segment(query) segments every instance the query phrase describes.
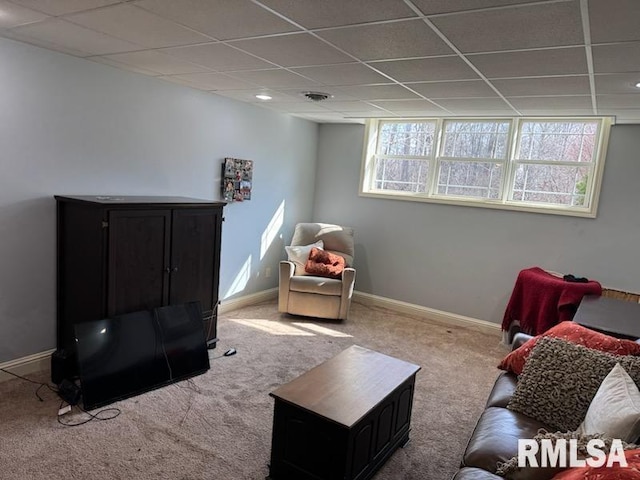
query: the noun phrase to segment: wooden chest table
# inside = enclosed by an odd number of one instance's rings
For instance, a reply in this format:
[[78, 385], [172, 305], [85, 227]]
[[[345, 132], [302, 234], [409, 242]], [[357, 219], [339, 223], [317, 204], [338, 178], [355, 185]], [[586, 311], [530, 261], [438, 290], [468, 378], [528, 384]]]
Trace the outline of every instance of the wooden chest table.
[[270, 477], [275, 480], [360, 480], [369, 479], [394, 451], [408, 441], [416, 372], [420, 370], [419, 366], [358, 346], [353, 346], [270, 393], [275, 400]]

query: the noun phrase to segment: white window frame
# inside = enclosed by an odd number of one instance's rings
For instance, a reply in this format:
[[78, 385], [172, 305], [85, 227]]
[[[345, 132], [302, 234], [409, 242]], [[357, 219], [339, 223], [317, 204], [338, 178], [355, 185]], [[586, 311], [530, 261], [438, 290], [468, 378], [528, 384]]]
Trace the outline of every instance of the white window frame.
[[[596, 218], [610, 129], [614, 123], [611, 117], [448, 117], [446, 118], [405, 118], [369, 119], [366, 123], [359, 193], [361, 197], [380, 198], [510, 210], [591, 218]], [[593, 179], [588, 182], [585, 198], [585, 206], [569, 206], [510, 200], [514, 188], [516, 168], [520, 164], [534, 163], [538, 164], [579, 166], [580, 162], [537, 161], [533, 162], [516, 160], [516, 155], [521, 137], [522, 121], [546, 122], [571, 121], [599, 121], [593, 157]], [[444, 138], [444, 121], [475, 121], [482, 122], [509, 121], [510, 125], [507, 142], [507, 156], [504, 162], [499, 199], [491, 199], [479, 197], [442, 195], [437, 193], [438, 177], [441, 160], [488, 162], [495, 159], [460, 159], [441, 156]], [[433, 147], [429, 157], [418, 157], [429, 164], [426, 192], [422, 193], [375, 189], [375, 175], [376, 153], [379, 129], [382, 122], [436, 122], [436, 129]], [[401, 157], [405, 159], [415, 159], [415, 157]]]

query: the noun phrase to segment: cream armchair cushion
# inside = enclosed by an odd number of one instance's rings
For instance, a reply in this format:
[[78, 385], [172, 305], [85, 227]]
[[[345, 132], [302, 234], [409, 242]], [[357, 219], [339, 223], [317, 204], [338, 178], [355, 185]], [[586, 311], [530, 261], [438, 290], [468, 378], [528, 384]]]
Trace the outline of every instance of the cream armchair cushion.
[[299, 275], [293, 262], [289, 261], [280, 261], [279, 280], [279, 312], [297, 315], [336, 319], [347, 319], [349, 311], [355, 282], [355, 270], [352, 266], [354, 254], [354, 232], [352, 228], [332, 224], [314, 223], [301, 223], [296, 226], [291, 243], [293, 247], [313, 244], [319, 241], [323, 242], [325, 250], [342, 256], [347, 266], [344, 270], [340, 279], [336, 279], [306, 275]]

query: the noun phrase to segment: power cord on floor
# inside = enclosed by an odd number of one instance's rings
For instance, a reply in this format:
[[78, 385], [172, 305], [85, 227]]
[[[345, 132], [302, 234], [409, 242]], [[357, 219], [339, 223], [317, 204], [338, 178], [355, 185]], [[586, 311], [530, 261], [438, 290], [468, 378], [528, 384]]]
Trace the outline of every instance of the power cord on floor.
[[35, 381], [30, 379], [14, 373], [0, 367], [0, 371], [7, 374], [23, 380], [34, 384], [39, 385], [35, 392], [35, 394], [39, 401], [44, 402], [43, 398], [39, 394], [40, 389], [46, 386], [48, 389], [57, 394], [58, 393], [58, 389], [46, 383]]
[[[108, 408], [101, 410], [95, 414], [93, 414], [76, 405], [78, 409], [90, 417], [79, 422], [74, 423], [62, 422], [62, 416], [58, 415], [57, 419], [60, 424], [67, 427], [74, 427], [78, 426], [83, 425], [93, 420], [97, 420], [104, 421], [111, 420], [117, 417], [121, 414], [121, 410], [117, 408], [113, 407]], [[106, 417], [101, 416], [103, 413], [112, 411], [116, 413]], [[61, 401], [59, 409], [60, 411], [62, 409], [65, 402]]]
[[[113, 407], [102, 410], [95, 414], [93, 414], [76, 405], [78, 409], [87, 414], [89, 418], [77, 423], [68, 423], [61, 420], [62, 414], [57, 416], [58, 423], [59, 423], [65, 426], [72, 427], [82, 425], [94, 420], [99, 420], [104, 421], [113, 419], [120, 415], [121, 411], [120, 409]], [[35, 381], [23, 376], [14, 373], [0, 367], [0, 371], [7, 374], [25, 381], [38, 385], [35, 394], [39, 401], [44, 402], [44, 399], [38, 394], [41, 388], [46, 387], [51, 391], [59, 395], [59, 390], [53, 386], [47, 383]], [[115, 412], [116, 413], [106, 417], [100, 416], [109, 411]], [[62, 399], [58, 411], [60, 411], [66, 402]], [[68, 405], [72, 408], [74, 406]]]

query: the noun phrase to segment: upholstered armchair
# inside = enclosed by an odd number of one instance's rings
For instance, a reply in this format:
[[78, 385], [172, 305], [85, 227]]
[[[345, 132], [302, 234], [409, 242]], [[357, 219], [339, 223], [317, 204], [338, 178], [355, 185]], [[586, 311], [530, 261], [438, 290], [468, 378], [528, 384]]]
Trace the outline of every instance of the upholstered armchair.
[[[289, 260], [280, 262], [279, 273], [279, 312], [297, 315], [333, 319], [347, 319], [354, 289], [356, 270], [352, 268], [354, 252], [354, 233], [352, 228], [329, 224], [317, 223], [301, 223], [296, 225], [291, 245], [286, 248]], [[314, 246], [336, 255], [340, 255], [344, 260], [345, 266], [339, 278], [330, 278], [306, 273], [305, 267], [310, 251]]]

